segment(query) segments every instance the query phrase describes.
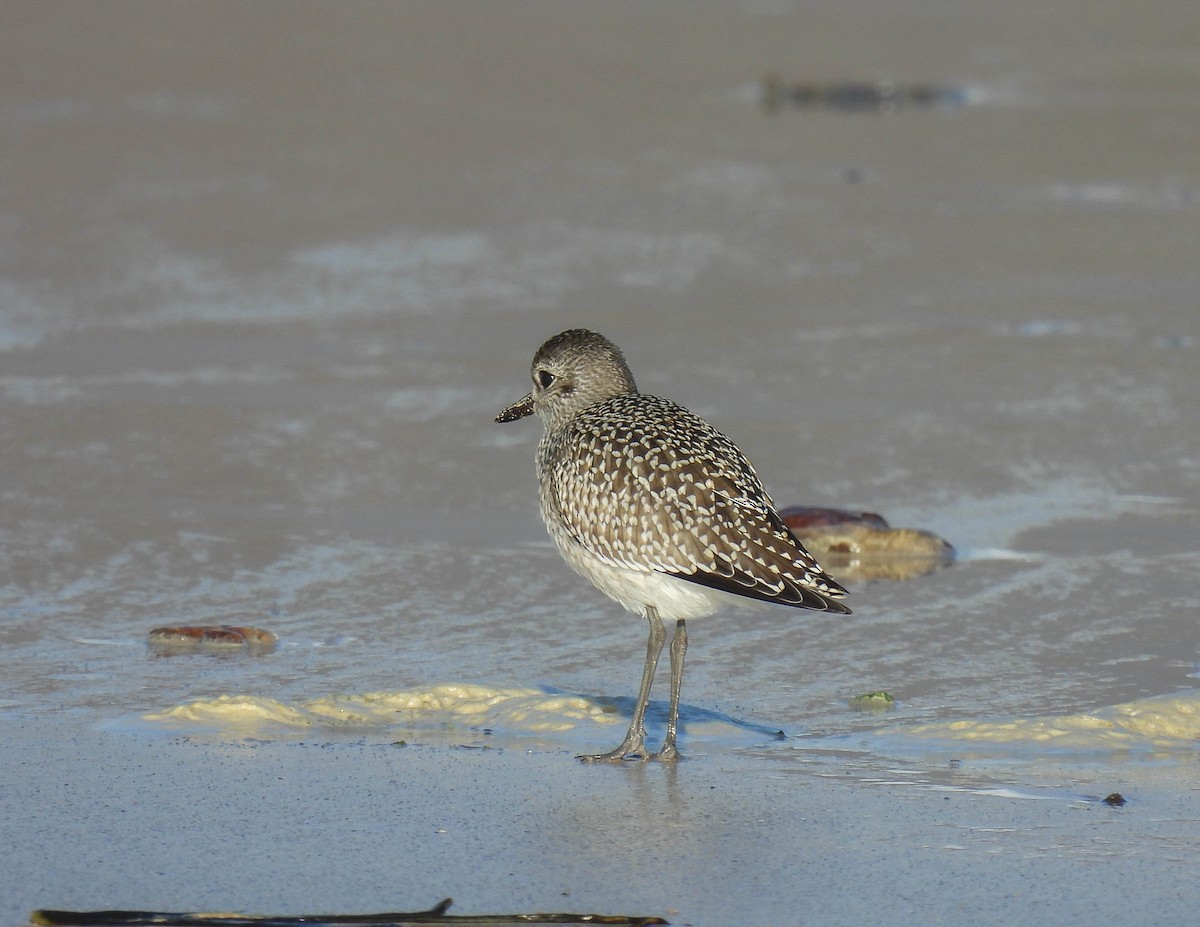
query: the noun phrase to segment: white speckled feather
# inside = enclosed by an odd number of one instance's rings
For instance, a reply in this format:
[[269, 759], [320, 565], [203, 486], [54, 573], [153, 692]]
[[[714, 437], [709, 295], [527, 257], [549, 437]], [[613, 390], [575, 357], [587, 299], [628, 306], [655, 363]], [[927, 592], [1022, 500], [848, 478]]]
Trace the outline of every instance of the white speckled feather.
[[748, 459], [723, 434], [681, 406], [652, 395], [631, 392], [592, 404], [544, 434], [537, 456], [543, 518], [561, 548], [560, 533], [583, 549], [567, 557], [573, 561], [584, 551], [608, 565], [635, 571], [652, 571], [783, 604], [823, 607], [819, 597], [844, 594], [784, 525]]

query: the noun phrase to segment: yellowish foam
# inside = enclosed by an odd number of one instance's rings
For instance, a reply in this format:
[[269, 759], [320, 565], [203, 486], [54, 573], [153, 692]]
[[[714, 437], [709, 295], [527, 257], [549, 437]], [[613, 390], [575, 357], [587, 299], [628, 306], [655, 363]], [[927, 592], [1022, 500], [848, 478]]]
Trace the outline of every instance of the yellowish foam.
[[906, 730], [905, 734], [922, 737], [998, 743], [1034, 742], [1063, 747], [1093, 749], [1097, 747], [1130, 748], [1139, 746], [1174, 747], [1189, 743], [1200, 745], [1200, 689], [1187, 692], [1142, 699], [1114, 706], [1091, 713], [997, 722], [969, 720], [921, 725]]
[[176, 707], [143, 715], [145, 721], [169, 723], [192, 723], [223, 728], [248, 729], [267, 727], [302, 729], [317, 726], [388, 726], [500, 728], [530, 732], [559, 732], [572, 729], [582, 722], [610, 724], [620, 720], [616, 714], [585, 698], [555, 694], [529, 688], [498, 688], [472, 684], [444, 684], [421, 690], [330, 696], [292, 705], [274, 699], [247, 695], [228, 695], [188, 702]]

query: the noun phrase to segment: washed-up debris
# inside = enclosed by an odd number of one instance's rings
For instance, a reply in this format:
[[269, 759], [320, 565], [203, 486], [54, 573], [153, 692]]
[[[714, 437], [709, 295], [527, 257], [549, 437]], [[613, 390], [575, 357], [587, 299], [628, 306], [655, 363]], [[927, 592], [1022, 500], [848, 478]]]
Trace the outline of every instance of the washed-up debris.
[[544, 913], [481, 915], [451, 915], [446, 912], [453, 903], [452, 898], [446, 898], [431, 909], [417, 912], [393, 912], [369, 914], [279, 916], [248, 915], [233, 913], [189, 913], [128, 910], [106, 910], [83, 912], [42, 909], [33, 911], [29, 921], [38, 927], [167, 927], [334, 927], [364, 927], [368, 925], [390, 925], [394, 927], [409, 925], [447, 925], [451, 927], [505, 927], [529, 924], [561, 925], [582, 924], [611, 925], [618, 927], [643, 927], [669, 924], [661, 917], [559, 913]]
[[955, 556], [954, 547], [933, 533], [918, 529], [891, 527], [883, 517], [876, 513], [807, 506], [796, 506], [780, 510], [780, 514], [788, 527], [835, 578], [849, 580], [889, 579], [903, 580], [933, 572], [952, 563]]
[[150, 648], [157, 653], [167, 655], [201, 652], [225, 652], [239, 649], [258, 654], [269, 653], [275, 649], [277, 642], [276, 634], [258, 627], [221, 625], [217, 626], [188, 626], [162, 627], [154, 629], [148, 635], [147, 642]]
[[889, 81], [787, 81], [772, 72], [761, 80], [762, 105], [770, 112], [776, 112], [785, 106], [809, 110], [822, 110], [851, 113], [884, 113], [902, 109], [924, 109], [966, 105], [970, 96], [964, 88], [946, 85], [919, 83], [897, 83]]
[[862, 711], [875, 711], [873, 712], [892, 710], [895, 706], [895, 700], [893, 696], [884, 690], [859, 695], [849, 699], [849, 704], [852, 708]]

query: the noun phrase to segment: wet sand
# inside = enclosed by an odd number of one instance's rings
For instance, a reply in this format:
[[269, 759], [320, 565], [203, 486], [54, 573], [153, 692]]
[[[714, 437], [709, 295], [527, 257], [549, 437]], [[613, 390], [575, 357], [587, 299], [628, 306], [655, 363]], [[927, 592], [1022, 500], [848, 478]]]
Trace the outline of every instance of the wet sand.
[[[657, 914], [682, 924], [1187, 923], [1200, 904], [1194, 866], [1200, 836], [1200, 591], [1200, 371], [1198, 13], [1193, 4], [921, 5], [666, 4], [643, 6], [19, 3], [0, 32], [0, 473], [0, 840], [10, 849], [0, 881], [0, 920], [19, 925], [34, 907], [327, 913], [424, 908], [452, 895], [455, 913], [548, 910]], [[622, 345], [642, 388], [688, 404], [747, 450], [779, 504], [859, 508], [946, 538], [960, 554], [953, 566], [902, 581], [852, 580], [851, 618], [752, 609], [693, 623], [678, 767], [591, 767], [572, 758], [620, 739], [636, 686], [645, 631], [561, 564], [536, 518], [535, 423], [496, 427], [491, 416], [526, 390], [529, 358], [546, 336], [582, 324]], [[761, 104], [766, 73], [787, 81], [961, 88], [952, 105], [877, 111]], [[145, 641], [152, 628], [251, 625], [279, 636], [273, 652], [154, 653]], [[881, 690], [896, 697], [891, 711], [857, 711], [853, 697]], [[661, 736], [665, 705], [655, 695], [651, 739]]]

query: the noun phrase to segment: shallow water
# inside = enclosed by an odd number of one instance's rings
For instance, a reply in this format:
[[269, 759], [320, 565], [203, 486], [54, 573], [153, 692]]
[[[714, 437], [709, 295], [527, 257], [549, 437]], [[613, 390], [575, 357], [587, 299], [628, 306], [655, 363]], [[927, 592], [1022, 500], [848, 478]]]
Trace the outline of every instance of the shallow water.
[[[0, 39], [0, 158], [9, 195], [0, 206], [0, 721], [12, 746], [0, 760], [0, 829], [16, 852], [0, 918], [15, 924], [35, 906], [381, 910], [425, 906], [453, 893], [464, 911], [628, 907], [687, 923], [784, 922], [798, 907], [831, 924], [892, 910], [898, 923], [1028, 916], [1027, 898], [1050, 924], [1090, 915], [1136, 923], [1195, 908], [1194, 874], [1179, 862], [1195, 847], [1200, 581], [1199, 99], [1200, 15], [1192, 4], [1060, 4], [854, 7], [760, 3], [641, 7], [254, 4], [222, 16], [206, 5], [17, 4]], [[528, 359], [546, 336], [579, 324], [601, 330], [624, 348], [641, 387], [687, 404], [739, 441], [780, 503], [863, 508], [946, 537], [962, 555], [954, 567], [907, 582], [854, 584], [848, 619], [764, 608], [694, 622], [684, 694], [683, 764], [674, 772], [577, 768], [570, 756], [616, 743], [637, 683], [645, 629], [568, 572], [536, 517], [533, 421], [497, 427], [491, 417], [527, 389]], [[283, 712], [442, 685], [471, 686], [580, 710], [584, 720], [539, 729], [510, 713], [467, 722], [438, 716], [292, 728], [144, 716], [225, 697]], [[762, 108], [756, 82], [771, 69], [789, 80], [899, 80], [967, 88], [964, 106], [883, 114]], [[151, 655], [144, 636], [162, 624], [258, 624], [281, 638], [271, 655]], [[271, 796], [252, 816], [244, 804], [192, 814], [171, 783]], [[1077, 719], [1119, 717], [1129, 704], [1168, 720], [1107, 738]], [[415, 852], [428, 860], [418, 899], [395, 887], [393, 861]], [[1132, 910], [1108, 859], [1138, 868], [1145, 903]], [[849, 699], [882, 689], [897, 699], [885, 715], [853, 710]], [[462, 823], [455, 854], [431, 846], [444, 816]], [[316, 876], [323, 846], [339, 848], [335, 890]], [[233, 856], [247, 879], [223, 895], [216, 873]], [[380, 829], [394, 803], [421, 826]], [[650, 858], [678, 875], [657, 884], [641, 874]], [[1027, 859], [1058, 859], [1039, 888]], [[1049, 745], [1035, 733], [1061, 727], [1079, 737]], [[352, 838], [347, 821], [373, 835], [372, 857]], [[502, 871], [509, 856], [529, 878], [520, 889]], [[150, 885], [129, 876], [138, 863], [160, 866]], [[1117, 789], [1132, 800], [1121, 810], [1095, 803]], [[1057, 809], [1041, 828], [1032, 796]], [[956, 796], [953, 821], [929, 803]], [[486, 808], [463, 799], [487, 780]], [[985, 891], [985, 871], [1012, 895]]]

